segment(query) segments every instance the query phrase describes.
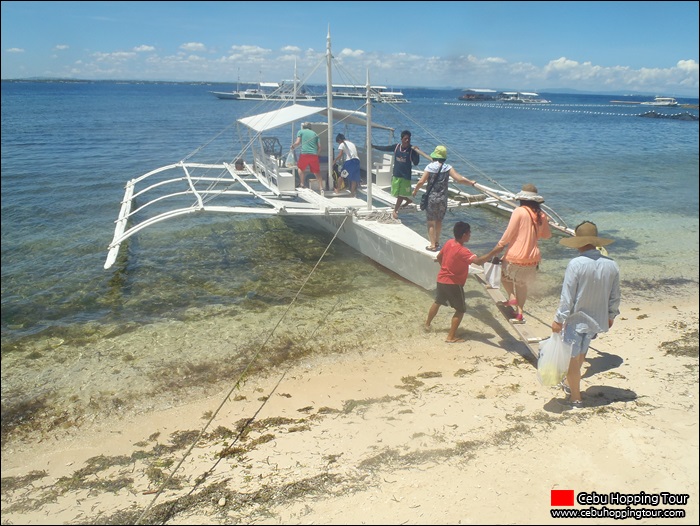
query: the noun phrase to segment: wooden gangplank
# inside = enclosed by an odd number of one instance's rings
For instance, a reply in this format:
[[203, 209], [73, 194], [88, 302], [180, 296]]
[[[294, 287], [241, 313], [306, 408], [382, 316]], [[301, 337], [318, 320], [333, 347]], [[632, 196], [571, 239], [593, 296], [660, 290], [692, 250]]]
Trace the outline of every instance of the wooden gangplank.
[[484, 288], [506, 320], [508, 325], [512, 328], [519, 338], [527, 347], [537, 361], [539, 354], [539, 342], [547, 337], [541, 337], [534, 334], [531, 327], [528, 327], [527, 322], [522, 324], [516, 324], [509, 321], [513, 316], [513, 308], [503, 304], [508, 300], [500, 288], [496, 289], [490, 287], [486, 281], [484, 273], [470, 272], [470, 276], [473, 276]]

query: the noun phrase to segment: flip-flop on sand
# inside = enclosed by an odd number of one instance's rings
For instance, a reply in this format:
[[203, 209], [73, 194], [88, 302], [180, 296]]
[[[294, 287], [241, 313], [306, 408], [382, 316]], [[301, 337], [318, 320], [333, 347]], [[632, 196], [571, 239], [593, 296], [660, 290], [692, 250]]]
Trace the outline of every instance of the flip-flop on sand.
[[458, 339], [450, 340], [445, 340], [446, 343], [458, 343], [465, 342], [465, 340], [460, 338], [456, 338]]

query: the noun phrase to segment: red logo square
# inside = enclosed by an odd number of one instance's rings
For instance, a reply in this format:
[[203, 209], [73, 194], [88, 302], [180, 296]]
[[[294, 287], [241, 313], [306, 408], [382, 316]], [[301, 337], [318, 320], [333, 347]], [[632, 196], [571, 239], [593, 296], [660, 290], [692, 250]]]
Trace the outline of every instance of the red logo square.
[[551, 490], [551, 506], [574, 506], [575, 501], [574, 498], [574, 490]]

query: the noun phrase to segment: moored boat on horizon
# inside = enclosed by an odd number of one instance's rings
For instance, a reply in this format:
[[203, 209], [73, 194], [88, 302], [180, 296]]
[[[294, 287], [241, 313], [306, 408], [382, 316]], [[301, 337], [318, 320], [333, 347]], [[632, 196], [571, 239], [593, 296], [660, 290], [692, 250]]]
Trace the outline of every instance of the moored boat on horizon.
[[294, 88], [293, 82], [284, 81], [280, 83], [274, 82], [259, 82], [254, 87], [227, 92], [215, 91], [210, 92], [218, 98], [228, 100], [274, 101], [282, 101], [286, 102], [299, 101], [314, 101], [319, 97], [308, 93], [304, 88]]
[[469, 102], [485, 102], [497, 100], [498, 93], [496, 90], [484, 88], [469, 88], [463, 90], [462, 94], [458, 98], [458, 100]]
[[552, 102], [541, 97], [538, 93], [534, 92], [504, 91], [499, 94], [498, 100], [501, 102], [525, 104], [548, 104]]
[[641, 102], [642, 105], [654, 106], [667, 107], [674, 107], [679, 105], [675, 98], [671, 97], [663, 97], [657, 96], [653, 101], [649, 101]]
[[[370, 88], [370, 98], [373, 102], [386, 103], [406, 103], [410, 102], [405, 96], [402, 91], [378, 85], [372, 85]], [[333, 99], [366, 100], [366, 86], [353, 84], [333, 84], [331, 90]]]

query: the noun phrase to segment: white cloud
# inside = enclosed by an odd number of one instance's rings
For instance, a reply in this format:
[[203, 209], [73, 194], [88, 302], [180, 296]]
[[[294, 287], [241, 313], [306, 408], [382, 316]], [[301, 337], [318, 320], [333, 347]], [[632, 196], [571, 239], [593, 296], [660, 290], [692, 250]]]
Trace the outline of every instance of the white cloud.
[[235, 45], [230, 47], [234, 55], [244, 55], [264, 56], [269, 55], [272, 51], [268, 49], [257, 46], [245, 45]]
[[670, 90], [669, 86], [678, 85], [685, 87], [698, 87], [698, 64], [693, 60], [680, 60], [675, 67], [667, 68], [642, 68], [635, 70], [625, 66], [614, 66], [610, 67], [596, 66], [589, 62], [582, 63], [562, 57], [547, 64], [543, 70], [543, 79], [549, 80], [550, 85], [571, 85], [581, 89], [593, 89], [597, 86], [604, 86], [609, 89], [620, 87], [632, 90], [653, 91], [664, 92]]
[[[548, 88], [569, 88], [588, 91], [640, 91], [674, 95], [698, 93], [699, 66], [696, 59], [678, 60], [667, 68], [632, 68], [625, 66], [601, 66], [590, 62], [581, 62], [562, 56], [541, 66], [526, 62], [511, 62], [499, 56], [480, 57], [473, 54], [447, 56], [431, 55], [425, 56], [401, 52], [388, 54], [360, 49], [344, 48], [335, 55], [339, 68], [339, 79], [345, 76], [344, 82], [364, 82], [368, 70], [374, 83], [396, 86], [459, 87], [474, 87], [544, 91]], [[325, 50], [286, 45], [274, 50], [256, 45], [233, 45], [225, 53], [210, 57], [216, 51], [201, 42], [188, 42], [179, 45], [177, 52], [169, 55], [159, 55], [157, 47], [144, 44], [127, 51], [96, 53], [63, 67], [78, 77], [93, 78], [108, 77], [150, 80], [202, 80], [223, 81], [233, 78], [256, 79], [263, 74], [269, 80], [291, 77], [295, 62], [299, 76], [311, 83], [323, 83], [325, 78], [322, 66]], [[4, 52], [17, 55], [26, 52], [21, 48], [9, 48]], [[69, 45], [59, 44], [53, 49], [61, 51], [69, 49]], [[55, 59], [63, 58], [59, 51]]]
[[698, 75], [699, 69], [699, 65], [696, 61], [692, 60], [680, 60], [677, 64], [677, 68], [681, 70], [686, 71], [690, 74]]
[[365, 53], [364, 51], [360, 50], [353, 50], [348, 48], [344, 48], [340, 53], [338, 56], [341, 57], [350, 57], [357, 58], [362, 57]]
[[180, 45], [180, 49], [190, 52], [205, 52], [207, 49], [205, 45], [201, 43], [195, 42], [191, 42]]
[[91, 55], [99, 62], [121, 62], [135, 57], [137, 53], [129, 52], [122, 52], [106, 53], [102, 53], [98, 52]]

